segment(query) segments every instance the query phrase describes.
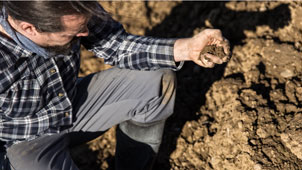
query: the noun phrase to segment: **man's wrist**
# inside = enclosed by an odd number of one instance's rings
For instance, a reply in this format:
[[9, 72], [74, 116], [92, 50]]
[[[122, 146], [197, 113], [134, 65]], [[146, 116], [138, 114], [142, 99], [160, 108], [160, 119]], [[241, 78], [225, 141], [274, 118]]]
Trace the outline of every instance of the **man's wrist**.
[[188, 42], [189, 38], [185, 38], [181, 39], [177, 39], [174, 44], [174, 58], [175, 62], [185, 61], [189, 60], [189, 55]]

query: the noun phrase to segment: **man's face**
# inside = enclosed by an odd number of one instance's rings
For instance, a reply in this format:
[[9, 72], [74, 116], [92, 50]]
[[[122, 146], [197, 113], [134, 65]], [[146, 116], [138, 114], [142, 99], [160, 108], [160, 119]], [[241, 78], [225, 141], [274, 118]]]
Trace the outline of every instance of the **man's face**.
[[61, 17], [61, 21], [64, 28], [64, 31], [52, 33], [42, 32], [43, 33], [38, 32], [36, 38], [35, 36], [34, 42], [54, 54], [66, 54], [70, 52], [73, 43], [76, 42], [79, 37], [83, 37], [88, 36], [89, 32], [88, 27], [87, 29], [87, 24], [90, 18], [84, 15], [65, 15]]

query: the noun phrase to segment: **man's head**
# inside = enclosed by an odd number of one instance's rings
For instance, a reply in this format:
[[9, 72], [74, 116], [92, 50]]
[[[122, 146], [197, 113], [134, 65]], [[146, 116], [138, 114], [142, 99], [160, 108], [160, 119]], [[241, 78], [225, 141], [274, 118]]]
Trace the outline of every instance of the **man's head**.
[[92, 15], [102, 15], [97, 8], [99, 8], [98, 2], [94, 1], [43, 1], [37, 0], [35, 1], [4, 1], [3, 4], [9, 16], [8, 19], [9, 22], [14, 29], [33, 41], [37, 44], [50, 50], [60, 53], [70, 49], [72, 41], [80, 37], [88, 35], [87, 23]]

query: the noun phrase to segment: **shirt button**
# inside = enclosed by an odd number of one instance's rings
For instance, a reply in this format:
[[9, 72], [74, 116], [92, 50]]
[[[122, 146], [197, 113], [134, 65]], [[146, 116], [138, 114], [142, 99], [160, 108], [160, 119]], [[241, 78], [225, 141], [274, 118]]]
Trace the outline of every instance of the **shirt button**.
[[51, 74], [56, 73], [56, 69], [51, 69], [50, 72], [53, 73]]
[[58, 95], [59, 97], [63, 97], [65, 95], [63, 93], [59, 93]]
[[65, 112], [65, 117], [68, 117], [69, 115], [69, 113], [67, 112]]

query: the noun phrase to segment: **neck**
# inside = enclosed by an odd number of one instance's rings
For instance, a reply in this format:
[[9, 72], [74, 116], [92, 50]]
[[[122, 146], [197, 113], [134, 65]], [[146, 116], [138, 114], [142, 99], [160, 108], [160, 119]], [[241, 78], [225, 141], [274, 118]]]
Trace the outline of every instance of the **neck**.
[[3, 27], [0, 25], [0, 34], [6, 37], [7, 38], [12, 39], [9, 34], [5, 31]]

